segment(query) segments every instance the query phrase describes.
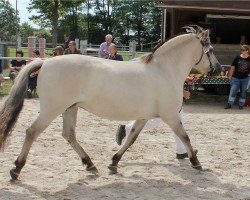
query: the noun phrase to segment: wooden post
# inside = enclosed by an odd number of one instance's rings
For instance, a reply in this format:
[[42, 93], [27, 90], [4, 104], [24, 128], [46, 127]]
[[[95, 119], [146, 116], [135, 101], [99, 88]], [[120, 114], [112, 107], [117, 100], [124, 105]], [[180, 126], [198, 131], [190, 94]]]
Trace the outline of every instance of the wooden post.
[[33, 53], [32, 53], [34, 50], [36, 46], [35, 39], [36, 41], [36, 37], [34, 36], [29, 36], [28, 39], [28, 57], [30, 57], [31, 58]]
[[40, 57], [43, 58], [45, 57], [45, 53], [46, 43], [46, 39], [44, 38], [39, 38], [39, 47]]
[[129, 43], [129, 53], [131, 57], [131, 59], [135, 58], [136, 52], [136, 41], [133, 40], [133, 41]]
[[78, 49], [80, 48], [79, 45], [79, 39], [77, 37], [75, 40], [77, 50]]
[[17, 49], [21, 49], [21, 37], [19, 35], [17, 38]]
[[82, 53], [82, 54], [87, 55], [87, 40], [80, 40], [80, 49]]

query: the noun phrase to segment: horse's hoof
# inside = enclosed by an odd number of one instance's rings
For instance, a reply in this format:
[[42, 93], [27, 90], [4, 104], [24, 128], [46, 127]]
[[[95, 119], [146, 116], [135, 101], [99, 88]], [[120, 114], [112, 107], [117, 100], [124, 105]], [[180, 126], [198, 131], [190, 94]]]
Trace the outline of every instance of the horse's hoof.
[[202, 171], [203, 170], [201, 165], [197, 165], [197, 166], [192, 165], [192, 169], [193, 168], [197, 170]]
[[108, 167], [110, 171], [110, 174], [117, 174], [118, 173], [117, 170], [117, 166], [109, 165]]
[[19, 176], [19, 173], [16, 173], [13, 168], [11, 171], [10, 169], [10, 175], [12, 179], [13, 180], [17, 180]]
[[87, 171], [91, 173], [96, 175], [97, 173], [98, 175], [98, 171], [96, 167], [94, 166], [90, 166], [92, 167], [86, 168]]

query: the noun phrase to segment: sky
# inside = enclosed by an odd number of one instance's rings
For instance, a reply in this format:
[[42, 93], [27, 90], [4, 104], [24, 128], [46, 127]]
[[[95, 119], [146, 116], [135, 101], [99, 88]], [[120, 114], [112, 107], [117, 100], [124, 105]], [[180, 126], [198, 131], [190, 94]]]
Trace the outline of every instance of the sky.
[[[37, 26], [32, 23], [33, 22], [29, 20], [29, 16], [30, 17], [36, 13], [35, 11], [29, 12], [28, 13], [27, 7], [29, 6], [30, 0], [17, 0], [17, 9], [19, 12], [20, 23], [23, 24], [21, 23], [27, 22], [32, 26], [37, 28]], [[16, 0], [8, 0], [14, 9], [16, 9]]]

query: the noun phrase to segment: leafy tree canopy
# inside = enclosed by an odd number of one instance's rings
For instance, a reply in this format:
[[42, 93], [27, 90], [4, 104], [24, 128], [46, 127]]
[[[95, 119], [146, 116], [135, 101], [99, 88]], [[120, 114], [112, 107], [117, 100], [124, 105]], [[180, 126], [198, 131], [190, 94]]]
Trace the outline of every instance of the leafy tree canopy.
[[[57, 45], [57, 39], [59, 39], [59, 43], [63, 43], [63, 34], [66, 33], [70, 35], [72, 39], [78, 38], [81, 39], [88, 39], [88, 42], [94, 44], [98, 44], [102, 42], [106, 34], [111, 33], [120, 43], [125, 44], [132, 40], [136, 40], [139, 46], [142, 43], [148, 43], [160, 39], [161, 10], [160, 10], [154, 6], [160, 1], [154, 0], [87, 0], [31, 0], [28, 9], [37, 11], [37, 14], [30, 18], [37, 24], [41, 26], [41, 32], [39, 35], [46, 35], [46, 39], [53, 42], [53, 46]], [[0, 31], [5, 34], [0, 35], [1, 39], [10, 40], [10, 35], [15, 36], [16, 29], [15, 20], [15, 11], [6, 0], [0, 0]], [[20, 33], [23, 38], [27, 38], [28, 35], [32, 35], [31, 27], [26, 23], [21, 25]], [[48, 34], [48, 30], [51, 31], [52, 35]], [[38, 35], [36, 30], [35, 34]]]
[[30, 25], [26, 22], [24, 23], [20, 26], [20, 35], [22, 39], [23, 42], [27, 42], [27, 38], [30, 36], [33, 36], [34, 34], [34, 30], [31, 25]]
[[53, 34], [52, 40], [53, 46], [56, 46], [57, 42], [58, 30], [58, 22], [59, 18], [63, 16], [65, 13], [69, 12], [72, 7], [80, 7], [83, 2], [83, 0], [70, 0], [72, 1], [64, 0], [51, 0], [47, 1], [35, 0], [31, 0], [31, 2], [28, 9], [31, 10], [36, 10], [38, 14], [39, 15], [34, 15], [30, 18], [44, 28], [52, 28]]
[[0, 0], [0, 39], [4, 41], [15, 41], [16, 35], [16, 29], [19, 29], [19, 25], [18, 26], [17, 22], [19, 23], [20, 19], [18, 17], [16, 21], [16, 14], [15, 10], [8, 1], [4, 0]]

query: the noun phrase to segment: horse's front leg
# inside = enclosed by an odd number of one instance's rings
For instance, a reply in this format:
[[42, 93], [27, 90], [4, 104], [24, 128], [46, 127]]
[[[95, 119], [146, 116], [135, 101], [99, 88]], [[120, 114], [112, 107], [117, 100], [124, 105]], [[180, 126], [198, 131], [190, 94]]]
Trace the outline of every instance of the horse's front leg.
[[62, 135], [69, 143], [77, 153], [81, 159], [82, 160], [82, 164], [86, 165], [86, 170], [89, 171], [94, 174], [97, 174], [98, 172], [97, 168], [95, 167], [87, 153], [84, 150], [77, 141], [76, 139], [75, 130], [77, 118], [77, 110], [78, 110], [77, 106], [72, 106], [66, 110], [63, 114], [63, 131]]
[[176, 114], [178, 115], [165, 116], [161, 116], [162, 120], [170, 126], [170, 127], [174, 132], [180, 139], [184, 145], [187, 151], [192, 167], [198, 170], [202, 170], [201, 164], [200, 163], [195, 152], [194, 151], [191, 145], [189, 137], [186, 132], [184, 128], [180, 118], [181, 118], [180, 115]]
[[114, 155], [112, 159], [112, 163], [109, 166], [109, 168], [112, 174], [116, 174], [117, 172], [117, 167], [118, 163], [120, 160], [122, 156], [130, 146], [134, 143], [138, 136], [141, 131], [147, 122], [149, 120], [136, 120], [130, 132], [126, 141], [120, 150]]

